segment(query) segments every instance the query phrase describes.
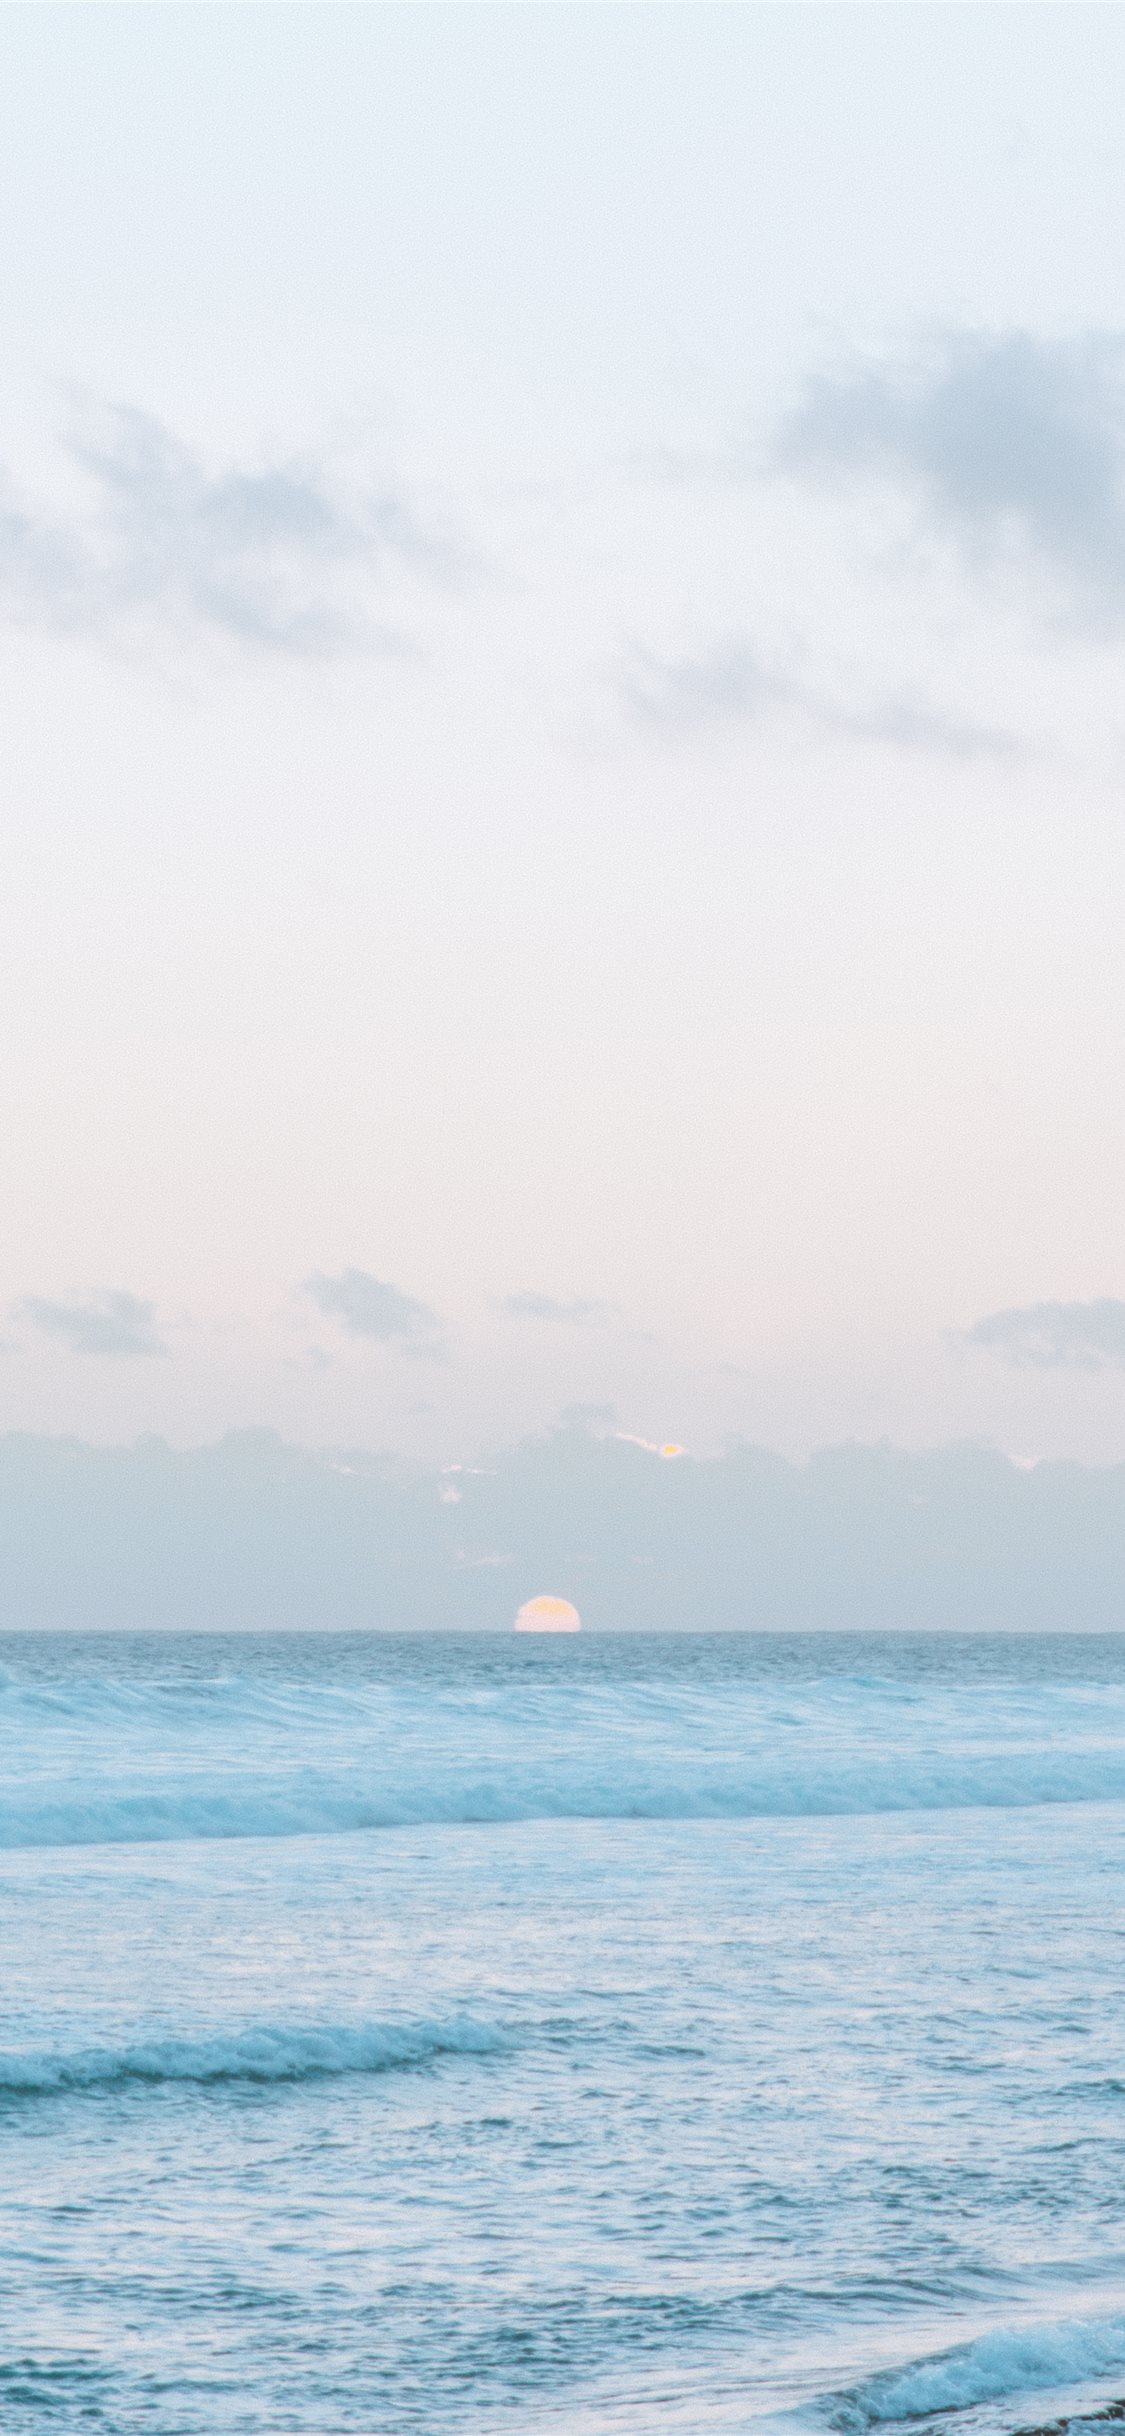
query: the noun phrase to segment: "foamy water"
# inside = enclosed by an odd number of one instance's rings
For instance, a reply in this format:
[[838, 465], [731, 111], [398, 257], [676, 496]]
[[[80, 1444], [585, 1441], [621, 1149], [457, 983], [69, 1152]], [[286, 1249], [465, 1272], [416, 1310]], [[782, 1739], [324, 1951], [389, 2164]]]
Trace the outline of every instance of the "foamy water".
[[241, 2432], [596, 2431], [1011, 2429], [1125, 2393], [1125, 1651], [1117, 1640], [697, 1639], [11, 1638], [0, 1644], [0, 2144], [0, 2427], [219, 2436]]

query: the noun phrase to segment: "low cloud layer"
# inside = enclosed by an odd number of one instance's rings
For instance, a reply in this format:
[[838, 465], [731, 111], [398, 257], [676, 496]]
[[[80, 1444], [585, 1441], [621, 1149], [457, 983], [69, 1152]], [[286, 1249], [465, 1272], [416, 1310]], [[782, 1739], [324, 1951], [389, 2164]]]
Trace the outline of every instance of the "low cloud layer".
[[1125, 615], [1125, 339], [1114, 333], [1065, 342], [1015, 332], [948, 334], [909, 361], [865, 365], [841, 376], [815, 378], [777, 439], [777, 462], [785, 471], [843, 482], [865, 477], [899, 485], [914, 496], [932, 527], [955, 541], [975, 564], [1021, 552], [1036, 559], [1081, 616], [1116, 625]]
[[226, 635], [253, 647], [306, 655], [402, 648], [404, 637], [386, 623], [380, 595], [391, 571], [435, 576], [449, 572], [451, 553], [427, 531], [400, 490], [343, 487], [311, 456], [209, 466], [154, 417], [126, 406], [83, 417], [65, 452], [86, 496], [66, 517], [35, 508], [9, 485], [0, 495], [0, 610], [61, 631], [97, 631], [140, 613], [181, 631], [185, 625]]
[[125, 1291], [108, 1291], [84, 1300], [59, 1301], [33, 1296], [22, 1299], [16, 1315], [45, 1335], [63, 1343], [71, 1352], [84, 1355], [116, 1357], [164, 1356], [168, 1349], [158, 1335], [156, 1305]]
[[1102, 1470], [1066, 1463], [1023, 1469], [984, 1449], [956, 1447], [914, 1456], [883, 1446], [828, 1449], [801, 1465], [744, 1445], [715, 1460], [666, 1459], [633, 1439], [570, 1427], [506, 1451], [488, 1468], [449, 1475], [353, 1453], [313, 1454], [256, 1431], [183, 1453], [151, 1438], [131, 1448], [95, 1448], [70, 1439], [0, 1438], [0, 1614], [9, 1628], [483, 1628], [508, 1631], [523, 1600], [544, 1592], [573, 1600], [589, 1629], [1117, 1629], [1125, 1618], [1125, 1465]]
[[387, 1282], [351, 1266], [335, 1277], [317, 1273], [308, 1279], [301, 1290], [324, 1315], [334, 1320], [350, 1335], [418, 1351], [436, 1349], [441, 1334], [439, 1321], [431, 1308]]
[[1048, 1302], [1003, 1310], [982, 1318], [966, 1332], [962, 1341], [1017, 1366], [1088, 1368], [1125, 1367], [1125, 1301], [1103, 1298], [1085, 1302]]

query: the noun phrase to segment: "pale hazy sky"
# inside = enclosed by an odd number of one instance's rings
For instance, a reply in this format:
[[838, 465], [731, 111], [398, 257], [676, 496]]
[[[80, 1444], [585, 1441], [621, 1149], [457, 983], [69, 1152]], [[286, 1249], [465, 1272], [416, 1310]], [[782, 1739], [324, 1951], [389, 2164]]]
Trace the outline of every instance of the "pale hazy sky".
[[1100, 6], [24, 6], [0, 13], [2, 801], [1, 1428], [195, 1440], [240, 1425], [454, 1461], [583, 1405], [626, 1431], [707, 1451], [740, 1434], [797, 1453], [826, 1440], [985, 1438], [1017, 1455], [1125, 1459], [1125, 12]]

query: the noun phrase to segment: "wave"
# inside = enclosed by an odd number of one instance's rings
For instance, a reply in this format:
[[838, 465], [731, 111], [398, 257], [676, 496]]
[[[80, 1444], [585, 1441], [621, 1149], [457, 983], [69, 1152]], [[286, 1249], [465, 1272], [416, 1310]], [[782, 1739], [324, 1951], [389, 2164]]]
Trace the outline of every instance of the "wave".
[[0, 2097], [37, 2096], [130, 2084], [187, 2083], [202, 2086], [218, 2083], [274, 2084], [381, 2072], [418, 2065], [445, 2055], [495, 2053], [506, 2044], [499, 2032], [470, 2018], [454, 2018], [448, 2022], [331, 2027], [258, 2026], [237, 2033], [197, 2039], [154, 2037], [120, 2049], [95, 2047], [69, 2052], [51, 2050], [24, 2053], [0, 2051]]
[[407, 1827], [514, 1823], [537, 1820], [689, 1820], [840, 1816], [979, 1808], [1012, 1808], [1125, 1800], [1125, 1753], [1002, 1756], [971, 1761], [771, 1767], [766, 1761], [739, 1768], [701, 1765], [666, 1770], [618, 1766], [599, 1775], [563, 1766], [537, 1771], [512, 1761], [499, 1773], [478, 1776], [449, 1765], [406, 1774], [376, 1768], [362, 1778], [353, 1771], [257, 1778], [249, 1770], [229, 1772], [222, 1783], [167, 1782], [133, 1785], [71, 1782], [65, 1792], [29, 1784], [0, 1793], [0, 1848], [335, 1834]]
[[825, 2397], [818, 2416], [844, 2436], [864, 2436], [865, 2431], [894, 2424], [917, 2422], [1033, 2393], [1056, 2395], [1064, 2389], [1083, 2387], [1125, 2371], [1125, 2317], [1065, 2320], [1046, 2326], [996, 2329], [957, 2347], [878, 2374], [846, 2392]]
[[0, 1686], [0, 1736], [7, 1768], [0, 1790], [0, 1847], [315, 1835], [394, 1828], [560, 1819], [665, 1820], [834, 1816], [1125, 1801], [1125, 1688], [1044, 1685], [1005, 1694], [841, 1680], [787, 1688], [783, 1698], [742, 1687], [701, 1690], [653, 1683], [607, 1686], [541, 1682], [529, 1689], [286, 1684], [232, 1678], [186, 1684], [77, 1682]]

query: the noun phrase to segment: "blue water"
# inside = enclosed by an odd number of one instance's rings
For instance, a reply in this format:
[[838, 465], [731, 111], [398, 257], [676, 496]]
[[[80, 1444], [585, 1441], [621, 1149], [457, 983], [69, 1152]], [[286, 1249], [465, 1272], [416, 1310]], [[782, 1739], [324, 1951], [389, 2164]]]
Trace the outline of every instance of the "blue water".
[[1125, 1638], [621, 1637], [533, 1643], [481, 1636], [9, 1636], [0, 1642], [0, 2427], [175, 2436], [629, 2432], [1003, 2430], [1096, 2411], [1125, 2385]]

